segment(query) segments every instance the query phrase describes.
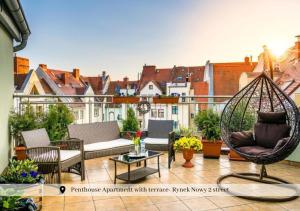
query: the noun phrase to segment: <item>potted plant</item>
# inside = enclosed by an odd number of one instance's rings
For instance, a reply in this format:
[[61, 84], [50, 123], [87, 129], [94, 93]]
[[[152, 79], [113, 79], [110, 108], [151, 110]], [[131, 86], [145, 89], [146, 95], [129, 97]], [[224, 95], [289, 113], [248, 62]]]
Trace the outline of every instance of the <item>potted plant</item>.
[[21, 132], [36, 129], [42, 127], [43, 115], [43, 113], [35, 113], [32, 107], [28, 103], [23, 109], [20, 113], [15, 112], [11, 112], [9, 119], [10, 131], [11, 135], [14, 137], [16, 145], [15, 149], [16, 153], [16, 156], [18, 160], [22, 160], [26, 159], [26, 148], [22, 142], [21, 136]]
[[118, 104], [136, 104], [140, 101], [139, 97], [133, 96], [114, 96], [113, 99], [113, 103]]
[[158, 95], [160, 96], [153, 97], [153, 103], [156, 104], [174, 104], [178, 103], [179, 99], [179, 97], [177, 96], [172, 96]]
[[127, 115], [126, 119], [122, 121], [123, 127], [122, 126], [122, 131], [127, 132], [135, 132], [139, 130], [139, 123], [135, 115], [135, 114], [134, 110], [130, 107], [127, 111]]
[[[248, 109], [247, 108], [245, 112], [246, 101], [241, 101], [237, 106], [231, 118], [231, 121], [229, 126], [229, 130], [233, 132], [235, 132], [251, 130], [256, 120], [255, 115], [255, 111], [253, 111]], [[238, 155], [234, 150], [230, 149], [230, 150], [228, 155], [230, 160], [245, 161], [245, 159]]]
[[186, 160], [184, 164], [182, 166], [187, 168], [191, 168], [194, 166], [191, 162], [194, 152], [197, 151], [201, 150], [202, 146], [202, 144], [200, 140], [196, 137], [183, 137], [174, 142], [174, 149], [178, 151], [179, 150], [181, 150], [183, 154], [184, 159]]
[[194, 122], [195, 120], [195, 123], [201, 131], [202, 135], [203, 152], [203, 156], [206, 158], [219, 158], [220, 156], [222, 143], [220, 135], [220, 129], [219, 125], [220, 121], [220, 117], [219, 114], [211, 109], [207, 109], [209, 110], [204, 110], [199, 112], [196, 116]]
[[[32, 185], [39, 184], [44, 184], [44, 180], [42, 176], [38, 172], [38, 166], [31, 160], [11, 160], [6, 170], [0, 178], [0, 183], [5, 184], [28, 184], [29, 189]], [[3, 208], [11, 210], [21, 210], [21, 208], [25, 208], [29, 206], [32, 208], [37, 208], [36, 204], [42, 204], [42, 197], [34, 197], [33, 199], [29, 198], [20, 198], [19, 196], [15, 196], [14, 192], [14, 196], [6, 195], [0, 199], [3, 201], [0, 204]], [[17, 191], [12, 189], [13, 192]], [[30, 210], [29, 208], [25, 210]], [[31, 209], [34, 210], [36, 209]]]
[[73, 113], [69, 110], [67, 106], [62, 104], [56, 104], [58, 105], [53, 105], [49, 107], [49, 111], [44, 115], [43, 122], [43, 126], [47, 131], [48, 134], [51, 141], [54, 141], [61, 140], [67, 136], [67, 126], [72, 123], [73, 123], [74, 119]]

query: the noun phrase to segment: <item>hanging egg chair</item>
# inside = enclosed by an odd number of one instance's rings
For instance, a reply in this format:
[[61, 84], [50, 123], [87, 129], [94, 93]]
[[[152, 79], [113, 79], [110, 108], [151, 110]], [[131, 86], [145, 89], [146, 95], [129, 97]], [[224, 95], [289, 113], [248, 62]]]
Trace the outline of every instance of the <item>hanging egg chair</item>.
[[[268, 175], [265, 165], [274, 163], [282, 160], [288, 157], [296, 148], [299, 142], [299, 112], [297, 107], [293, 101], [272, 81], [264, 71], [255, 79], [229, 100], [222, 113], [220, 126], [221, 128], [221, 137], [228, 147], [247, 160], [262, 165], [260, 174], [252, 173], [235, 173], [229, 174], [219, 177], [217, 183], [219, 187], [223, 187], [221, 183], [225, 178], [232, 177], [269, 184], [291, 184], [282, 179]], [[292, 200], [298, 197], [298, 190], [296, 186], [289, 186], [296, 192], [295, 195], [277, 198], [271, 197], [245, 196], [235, 192], [229, 192], [230, 194], [247, 199], [263, 201], [285, 201]]]

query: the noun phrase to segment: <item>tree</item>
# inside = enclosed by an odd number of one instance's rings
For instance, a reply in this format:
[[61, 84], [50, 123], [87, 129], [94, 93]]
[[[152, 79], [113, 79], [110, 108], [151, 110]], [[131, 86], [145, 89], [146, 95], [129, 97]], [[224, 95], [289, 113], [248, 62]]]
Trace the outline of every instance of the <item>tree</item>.
[[127, 111], [127, 118], [122, 122], [123, 124], [123, 131], [138, 131], [139, 129], [139, 124], [137, 118], [136, 118], [134, 110], [131, 108], [130, 107]]

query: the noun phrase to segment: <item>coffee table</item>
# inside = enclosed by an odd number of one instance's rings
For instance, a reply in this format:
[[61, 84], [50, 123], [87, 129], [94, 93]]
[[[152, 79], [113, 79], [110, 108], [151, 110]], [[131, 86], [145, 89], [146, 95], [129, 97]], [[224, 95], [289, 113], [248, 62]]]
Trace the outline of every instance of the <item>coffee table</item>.
[[[129, 183], [142, 179], [152, 174], [158, 173], [160, 178], [160, 156], [164, 153], [148, 150], [149, 151], [145, 152], [145, 156], [141, 158], [129, 158], [128, 153], [116, 156], [110, 158], [110, 160], [114, 161], [115, 171], [114, 184], [116, 184], [116, 179], [120, 179], [121, 180], [126, 181]], [[117, 163], [122, 163], [128, 166], [128, 171], [124, 173], [118, 174], [117, 173]], [[157, 169], [155, 168], [147, 167], [147, 159], [157, 158]], [[139, 165], [143, 160], [145, 165], [141, 167], [134, 170], [131, 170], [131, 165], [136, 163], [138, 167]]]

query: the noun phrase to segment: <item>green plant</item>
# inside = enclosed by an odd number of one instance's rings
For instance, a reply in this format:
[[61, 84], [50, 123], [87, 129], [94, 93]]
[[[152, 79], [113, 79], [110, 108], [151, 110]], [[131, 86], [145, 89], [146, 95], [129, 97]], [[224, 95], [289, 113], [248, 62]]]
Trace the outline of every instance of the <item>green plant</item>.
[[195, 117], [194, 121], [197, 126], [201, 131], [202, 135], [205, 139], [209, 141], [213, 141], [220, 140], [220, 125], [219, 127], [220, 122], [220, 118], [219, 114], [211, 109], [207, 109], [207, 110], [200, 111]]
[[246, 110], [246, 105], [247, 105], [245, 101], [241, 101], [237, 106], [231, 118], [230, 124], [228, 126], [229, 130], [233, 132], [240, 131], [244, 131], [252, 129], [254, 124], [256, 120], [255, 115], [254, 116], [255, 112], [249, 108], [247, 108]]
[[[15, 190], [13, 189], [7, 189], [9, 190], [0, 191], [0, 194], [1, 192], [2, 196], [0, 196], [0, 208], [4, 208], [9, 210], [13, 210], [19, 207], [19, 205], [18, 200], [22, 197], [18, 196], [7, 196], [7, 195], [11, 194], [8, 192], [12, 192], [13, 195], [15, 192]], [[6, 196], [4, 196], [5, 194]]]
[[192, 149], [196, 151], [198, 151], [202, 149], [202, 144], [200, 140], [198, 138], [194, 137], [183, 137], [176, 141], [175, 141], [174, 145], [174, 149], [177, 150]]
[[41, 127], [42, 125], [43, 114], [41, 113], [35, 113], [31, 105], [28, 104], [28, 105], [23, 108], [22, 112], [18, 113], [14, 112], [11, 112], [9, 119], [10, 130], [12, 135], [14, 136], [18, 143], [20, 143], [21, 136], [21, 132], [36, 129]]
[[67, 125], [73, 123], [74, 119], [73, 113], [68, 109], [68, 107], [62, 104], [56, 104], [58, 105], [53, 105], [49, 107], [49, 111], [45, 114], [43, 126], [47, 130], [50, 140], [53, 141], [60, 140], [66, 137], [67, 133]]
[[141, 144], [141, 140], [140, 137], [136, 137], [132, 139], [133, 143], [135, 146], [139, 146]]
[[39, 182], [42, 178], [42, 177], [38, 172], [38, 166], [33, 162], [35, 161], [30, 160], [26, 159], [28, 160], [11, 160], [5, 173], [1, 176], [1, 180], [6, 182], [5, 183], [26, 184], [33, 184]]
[[195, 128], [191, 128], [181, 127], [174, 133], [180, 137], [191, 137], [195, 136]]
[[122, 122], [123, 124], [123, 131], [134, 131], [134, 132], [139, 130], [139, 124], [134, 112], [135, 111], [131, 108], [130, 107], [127, 111], [127, 118]]

